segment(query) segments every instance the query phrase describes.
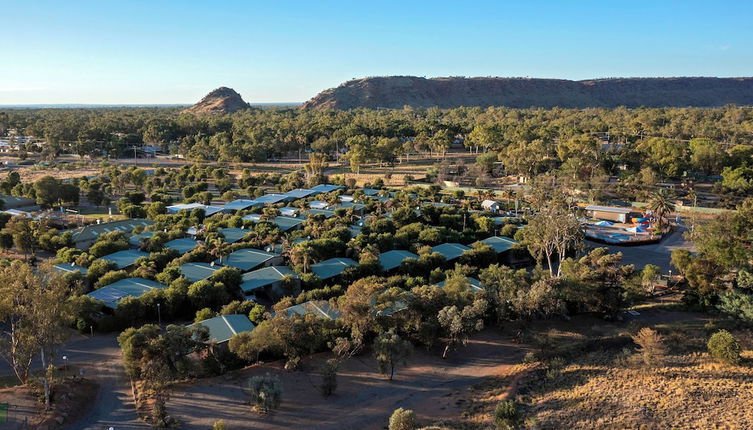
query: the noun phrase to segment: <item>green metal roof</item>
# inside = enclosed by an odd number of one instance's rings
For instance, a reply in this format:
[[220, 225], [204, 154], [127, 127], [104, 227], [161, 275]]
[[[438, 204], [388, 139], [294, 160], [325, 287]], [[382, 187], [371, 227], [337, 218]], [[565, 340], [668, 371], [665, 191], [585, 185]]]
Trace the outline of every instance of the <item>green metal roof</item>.
[[252, 331], [255, 327], [253, 323], [249, 320], [247, 316], [238, 314], [231, 315], [222, 315], [195, 323], [207, 327], [209, 331], [209, 338], [219, 344], [229, 341], [234, 335], [243, 332]]
[[181, 255], [185, 254], [194, 249], [198, 244], [196, 240], [188, 238], [180, 238], [168, 242], [164, 244], [165, 247], [173, 249], [177, 251]]
[[247, 273], [242, 276], [242, 283], [240, 287], [244, 294], [252, 293], [254, 290], [271, 285], [279, 281], [286, 276], [292, 276], [298, 280], [299, 276], [287, 266], [270, 266]]
[[313, 265], [311, 266], [312, 272], [322, 279], [328, 279], [339, 275], [348, 267], [358, 265], [354, 260], [347, 258], [332, 258]]
[[195, 282], [207, 279], [213, 275], [213, 273], [219, 269], [216, 265], [214, 267], [207, 263], [197, 262], [189, 262], [191, 263], [186, 263], [180, 266], [180, 270], [184, 277], [191, 282]]
[[0, 200], [4, 201], [4, 209], [13, 209], [17, 208], [24, 207], [36, 206], [36, 201], [33, 199], [23, 197], [0, 195]]
[[464, 245], [457, 243], [445, 243], [432, 247], [432, 252], [437, 252], [443, 255], [447, 261], [456, 259], [462, 255], [466, 251], [470, 249], [470, 248]]
[[115, 282], [92, 292], [87, 294], [87, 296], [103, 301], [106, 306], [113, 309], [117, 307], [119, 301], [126, 297], [138, 297], [149, 291], [156, 289], [164, 289], [168, 287], [160, 283], [142, 278], [127, 278]]
[[245, 229], [237, 228], [220, 228], [219, 231], [224, 237], [226, 242], [233, 243], [241, 240], [251, 232]]
[[281, 231], [285, 232], [295, 228], [302, 224], [304, 220], [299, 218], [283, 216], [277, 216], [271, 221], [278, 226]]
[[72, 230], [72, 240], [74, 243], [79, 242], [84, 242], [98, 238], [102, 234], [114, 231], [121, 231], [129, 235], [137, 226], [147, 226], [153, 224], [153, 221], [144, 219], [128, 219], [97, 224], [93, 224]]
[[490, 246], [494, 249], [497, 254], [502, 253], [507, 251], [511, 249], [515, 245], [516, 241], [510, 238], [495, 236], [493, 236], [480, 241], [482, 243], [486, 244]]
[[128, 240], [131, 245], [137, 247], [141, 246], [141, 240], [144, 239], [149, 239], [155, 233], [150, 231], [151, 232], [144, 232], [130, 237]]
[[409, 258], [414, 258], [416, 259], [420, 257], [415, 254], [408, 251], [402, 250], [392, 250], [380, 254], [379, 259], [381, 265], [385, 271], [388, 271], [399, 267], [401, 263], [405, 260]]
[[113, 262], [117, 265], [117, 269], [122, 269], [132, 265], [141, 257], [149, 257], [148, 253], [137, 250], [123, 250], [101, 257], [100, 259], [109, 261]]
[[310, 301], [294, 306], [282, 310], [281, 313], [289, 317], [296, 315], [300, 315], [313, 314], [323, 318], [333, 319], [334, 320], [341, 317], [341, 313], [335, 308], [331, 306], [327, 300], [318, 300], [316, 301]]
[[223, 265], [236, 268], [242, 271], [247, 271], [262, 265], [269, 260], [279, 256], [280, 255], [256, 249], [240, 249], [227, 256], [222, 263]]
[[58, 272], [65, 273], [79, 272], [83, 274], [87, 274], [88, 270], [86, 267], [79, 266], [68, 263], [62, 263], [54, 265], [53, 269]]

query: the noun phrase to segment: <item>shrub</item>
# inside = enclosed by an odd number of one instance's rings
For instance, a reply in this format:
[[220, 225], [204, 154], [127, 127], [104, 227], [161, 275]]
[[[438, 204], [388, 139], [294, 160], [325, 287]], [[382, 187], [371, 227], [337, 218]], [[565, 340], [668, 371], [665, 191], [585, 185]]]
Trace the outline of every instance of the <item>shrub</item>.
[[282, 391], [282, 384], [279, 378], [268, 373], [263, 376], [256, 376], [249, 379], [249, 388], [251, 395], [251, 402], [255, 410], [264, 414], [269, 413], [278, 408], [281, 401]]
[[324, 364], [321, 369], [322, 383], [321, 387], [322, 395], [326, 397], [332, 395], [335, 391], [337, 387], [337, 382], [338, 360], [334, 359], [329, 359]]
[[514, 237], [518, 230], [518, 229], [517, 225], [513, 224], [506, 224], [501, 228], [500, 233], [503, 237], [504, 236], [512, 238]]
[[649, 366], [659, 365], [663, 362], [666, 352], [666, 348], [663, 341], [663, 337], [651, 328], [645, 327], [636, 334], [631, 336], [633, 341], [639, 346], [638, 351], [644, 363]]
[[498, 402], [494, 412], [493, 418], [495, 426], [499, 429], [505, 429], [512, 428], [518, 419], [518, 411], [514, 402], [510, 400]]
[[203, 321], [214, 317], [217, 316], [215, 312], [208, 308], [203, 308], [199, 310], [198, 310], [195, 315], [194, 321], [197, 322]]
[[709, 353], [713, 358], [720, 362], [735, 365], [739, 364], [741, 360], [741, 348], [739, 342], [732, 334], [725, 330], [720, 330], [713, 334], [710, 338], [707, 345]]
[[220, 419], [213, 424], [212, 429], [213, 430], [227, 430], [227, 426], [225, 424], [224, 420]]
[[389, 430], [412, 430], [416, 428], [416, 418], [415, 414], [412, 410], [408, 410], [401, 408], [399, 408], [394, 411], [389, 420]]

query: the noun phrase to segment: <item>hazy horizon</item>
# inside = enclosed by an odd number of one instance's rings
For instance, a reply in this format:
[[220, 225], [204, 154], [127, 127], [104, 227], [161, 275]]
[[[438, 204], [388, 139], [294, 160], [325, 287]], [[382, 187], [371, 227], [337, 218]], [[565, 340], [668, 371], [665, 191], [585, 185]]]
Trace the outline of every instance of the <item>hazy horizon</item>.
[[736, 1], [714, 4], [703, 2], [635, 2], [627, 6], [608, 5], [593, 0], [569, 4], [545, 1], [532, 3], [480, 1], [469, 5], [440, 0], [431, 4], [389, 1], [363, 4], [340, 2], [289, 2], [284, 4], [232, 1], [220, 3], [135, 1], [122, 4], [86, 0], [64, 5], [48, 0], [31, 3], [4, 4], [5, 15], [14, 19], [5, 21], [0, 46], [9, 62], [0, 71], [0, 105], [102, 104], [120, 105], [193, 104], [217, 86], [233, 87], [250, 103], [300, 103], [347, 80], [371, 76], [407, 75], [420, 76], [497, 76], [551, 78], [579, 80], [603, 77], [750, 76], [753, 69], [753, 27], [749, 24], [753, 3]]

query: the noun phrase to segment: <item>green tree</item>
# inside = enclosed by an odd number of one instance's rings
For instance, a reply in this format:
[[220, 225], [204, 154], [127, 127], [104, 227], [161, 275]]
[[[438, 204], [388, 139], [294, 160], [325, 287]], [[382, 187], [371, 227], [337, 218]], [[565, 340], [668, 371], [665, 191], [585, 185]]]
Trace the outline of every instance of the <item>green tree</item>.
[[327, 397], [333, 394], [337, 387], [337, 374], [339, 365], [339, 361], [335, 359], [328, 359], [321, 367], [320, 371], [322, 379], [322, 383], [320, 387], [323, 396]]
[[709, 353], [713, 358], [723, 363], [734, 365], [740, 364], [741, 358], [741, 348], [739, 342], [732, 334], [725, 330], [719, 330], [710, 337], [707, 345]]
[[255, 410], [262, 414], [269, 414], [279, 407], [282, 399], [282, 383], [278, 377], [267, 374], [263, 376], [255, 376], [250, 378], [248, 384], [251, 398], [251, 402]]
[[407, 359], [412, 353], [412, 346], [410, 342], [402, 339], [393, 331], [389, 331], [381, 334], [374, 340], [374, 354], [382, 374], [389, 374], [389, 380], [393, 380], [395, 366], [400, 363], [405, 363]]
[[389, 421], [388, 430], [413, 430], [417, 428], [417, 422], [415, 413], [411, 410], [407, 410], [402, 408], [399, 408], [394, 411], [390, 417]]
[[440, 325], [444, 330], [447, 341], [442, 357], [446, 358], [450, 350], [454, 349], [459, 344], [465, 344], [468, 338], [471, 334], [484, 328], [483, 317], [488, 307], [487, 301], [479, 298], [475, 300], [472, 304], [466, 306], [461, 309], [454, 305], [445, 307], [438, 312], [438, 321]]
[[719, 170], [724, 163], [727, 155], [720, 145], [707, 138], [695, 138], [690, 140], [689, 144], [690, 154], [690, 162], [692, 166], [710, 176], [713, 172], [719, 172]]
[[658, 222], [657, 222], [659, 230], [662, 230], [666, 225], [668, 215], [675, 210], [675, 205], [671, 200], [671, 196], [668, 190], [664, 188], [661, 188], [652, 195], [647, 205], [647, 208], [652, 211]]

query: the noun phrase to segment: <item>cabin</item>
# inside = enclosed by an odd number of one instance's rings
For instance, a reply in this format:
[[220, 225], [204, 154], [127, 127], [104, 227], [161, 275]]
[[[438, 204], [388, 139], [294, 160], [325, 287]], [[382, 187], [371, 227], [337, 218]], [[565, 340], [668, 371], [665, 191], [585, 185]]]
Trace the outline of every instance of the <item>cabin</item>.
[[261, 250], [248, 248], [249, 249], [241, 249], [234, 252], [224, 258], [221, 264], [228, 267], [233, 267], [243, 272], [245, 272], [256, 268], [283, 264], [284, 260], [281, 255]]
[[144, 219], [129, 219], [124, 220], [93, 224], [71, 230], [70, 229], [73, 246], [78, 249], [87, 250], [95, 243], [99, 236], [103, 234], [115, 231], [123, 231], [128, 237], [134, 229], [138, 227], [145, 227], [153, 224], [153, 221]]
[[449, 262], [455, 260], [461, 256], [461, 255], [472, 248], [458, 243], [445, 243], [432, 247], [432, 252], [436, 252], [440, 254]]
[[164, 246], [168, 248], [177, 251], [181, 255], [185, 254], [191, 251], [198, 246], [199, 242], [193, 239], [189, 238], [180, 238], [165, 243]]
[[212, 264], [197, 262], [189, 262], [180, 266], [180, 271], [187, 280], [193, 283], [210, 278], [219, 268]]
[[222, 315], [195, 323], [193, 326], [197, 325], [201, 325], [207, 328], [209, 333], [209, 340], [218, 346], [226, 343], [235, 335], [242, 332], [249, 332], [255, 329], [255, 325], [244, 315], [234, 314], [232, 315]]
[[118, 270], [129, 268], [135, 264], [137, 260], [143, 257], [145, 258], [149, 258], [149, 253], [144, 252], [137, 250], [130, 249], [120, 251], [100, 257], [101, 260], [109, 261], [115, 264]]
[[356, 266], [359, 264], [349, 258], [332, 258], [310, 266], [312, 271], [312, 272], [317, 275], [320, 279], [325, 280], [333, 278], [343, 273], [348, 267]]
[[402, 263], [404, 261], [411, 258], [415, 259], [419, 259], [419, 256], [411, 252], [403, 250], [393, 250], [384, 252], [379, 255], [379, 260], [380, 264], [385, 272], [391, 271], [399, 267]]
[[312, 314], [325, 319], [336, 320], [340, 318], [341, 314], [338, 310], [331, 306], [329, 302], [325, 300], [318, 300], [314, 301], [309, 301], [285, 309], [279, 312], [281, 314], [290, 317], [297, 315], [302, 316], [309, 314]]
[[482, 209], [486, 211], [498, 213], [501, 208], [499, 202], [492, 200], [484, 200], [481, 204]]
[[283, 297], [286, 293], [282, 288], [282, 280], [286, 277], [291, 277], [296, 284], [300, 284], [300, 277], [292, 270], [286, 266], [269, 266], [246, 273], [242, 275], [242, 282], [240, 287], [246, 297], [253, 296], [257, 296], [261, 294], [272, 300], [276, 300]]
[[588, 217], [603, 220], [622, 223], [629, 223], [631, 218], [643, 216], [640, 212], [635, 211], [630, 208], [618, 207], [598, 206], [592, 205], [585, 208]]
[[142, 278], [125, 278], [86, 294], [91, 298], [99, 300], [103, 302], [105, 306], [111, 309], [115, 309], [121, 300], [127, 297], [139, 297], [149, 291], [157, 289], [165, 289], [168, 287], [160, 283]]

